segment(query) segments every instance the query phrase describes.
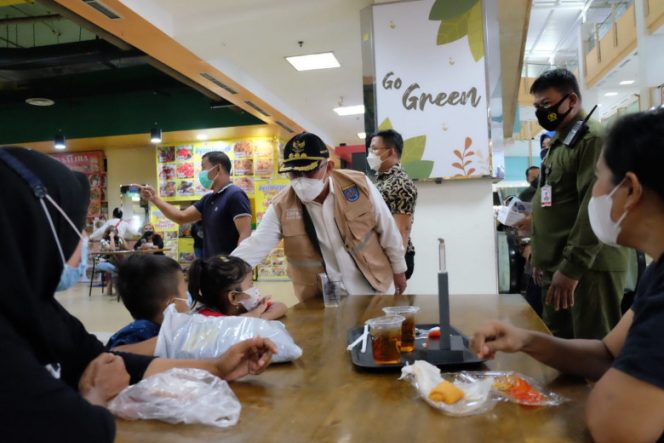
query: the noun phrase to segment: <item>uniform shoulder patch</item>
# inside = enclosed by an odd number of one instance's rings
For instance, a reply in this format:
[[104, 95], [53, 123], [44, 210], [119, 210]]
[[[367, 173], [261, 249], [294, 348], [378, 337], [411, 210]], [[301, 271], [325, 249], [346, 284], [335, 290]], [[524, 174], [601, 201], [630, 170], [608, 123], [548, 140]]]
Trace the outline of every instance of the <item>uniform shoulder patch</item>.
[[359, 199], [360, 195], [357, 185], [354, 184], [342, 189], [342, 192], [346, 200], [351, 203], [356, 201]]

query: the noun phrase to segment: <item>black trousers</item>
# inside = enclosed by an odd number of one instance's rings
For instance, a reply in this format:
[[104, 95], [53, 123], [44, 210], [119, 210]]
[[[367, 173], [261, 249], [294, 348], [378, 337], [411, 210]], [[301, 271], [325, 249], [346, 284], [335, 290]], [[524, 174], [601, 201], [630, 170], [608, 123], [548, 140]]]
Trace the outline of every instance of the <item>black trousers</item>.
[[407, 269], [405, 274], [406, 278], [406, 279], [410, 279], [414, 271], [414, 259], [415, 253], [414, 251], [412, 252], [407, 252], [405, 256], [405, 260], [407, 265]]

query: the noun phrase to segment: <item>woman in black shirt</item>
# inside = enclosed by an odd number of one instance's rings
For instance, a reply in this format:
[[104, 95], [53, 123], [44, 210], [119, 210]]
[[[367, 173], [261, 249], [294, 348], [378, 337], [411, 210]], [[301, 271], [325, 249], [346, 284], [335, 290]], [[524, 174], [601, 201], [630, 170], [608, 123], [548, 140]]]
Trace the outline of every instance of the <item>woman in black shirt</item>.
[[115, 421], [104, 405], [130, 383], [135, 383], [144, 377], [175, 367], [195, 367], [205, 369], [223, 378], [234, 379], [249, 373], [261, 372], [269, 363], [275, 345], [264, 339], [256, 339], [240, 343], [219, 358], [207, 360], [168, 360], [122, 353], [105, 353], [103, 344], [85, 330], [81, 322], [67, 312], [53, 297], [65, 262], [76, 249], [85, 220], [89, 197], [89, 184], [83, 174], [73, 172], [57, 161], [35, 151], [19, 148], [0, 148], [0, 231], [4, 233], [0, 256], [0, 344], [4, 357], [0, 369], [0, 439], [4, 442], [60, 441], [75, 442], [112, 442], [115, 434]]
[[[143, 233], [140, 239], [136, 242], [134, 246], [134, 250], [144, 250], [157, 249], [162, 250], [164, 247], [164, 245], [162, 237], [154, 231], [154, 227], [151, 223], [146, 223], [143, 228]], [[158, 252], [155, 254], [164, 255], [163, 252]]]
[[635, 302], [612, 331], [602, 340], [567, 340], [518, 328], [499, 322], [490, 322], [475, 333], [470, 346], [482, 357], [490, 358], [498, 351], [510, 352], [523, 351], [542, 362], [565, 372], [597, 380], [586, 403], [586, 420], [594, 439], [598, 441], [651, 442], [662, 438], [664, 427], [664, 183], [661, 170], [664, 163], [664, 109], [625, 116], [612, 127], [596, 168], [596, 180], [588, 207], [591, 225], [598, 239], [606, 244], [627, 246], [643, 251], [654, 259], [638, 284]]

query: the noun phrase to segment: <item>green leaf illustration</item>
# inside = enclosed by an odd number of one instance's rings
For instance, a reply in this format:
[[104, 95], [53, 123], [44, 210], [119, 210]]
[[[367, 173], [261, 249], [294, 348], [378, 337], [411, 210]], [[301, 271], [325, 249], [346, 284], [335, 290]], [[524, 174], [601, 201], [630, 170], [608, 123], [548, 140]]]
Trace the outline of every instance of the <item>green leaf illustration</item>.
[[421, 160], [422, 158], [426, 143], [426, 135], [414, 137], [405, 140], [402, 154], [401, 158], [401, 162], [404, 163]]
[[453, 42], [461, 38], [467, 34], [468, 28], [468, 22], [469, 14], [465, 14], [454, 19], [441, 21], [437, 36], [437, 45], [441, 45]]
[[483, 28], [482, 11], [481, 2], [478, 2], [470, 11], [468, 19], [467, 32], [468, 30], [468, 40], [471, 52], [475, 61], [479, 61], [484, 55]]
[[381, 130], [393, 129], [392, 123], [391, 122], [389, 118], [387, 118], [380, 124], [378, 129]]
[[447, 20], [452, 19], [464, 14], [473, 7], [474, 3], [479, 3], [479, 0], [436, 0], [430, 11], [429, 20]]
[[403, 164], [403, 167], [406, 173], [413, 179], [425, 179], [429, 178], [433, 169], [434, 163], [433, 161], [425, 160], [418, 160]]

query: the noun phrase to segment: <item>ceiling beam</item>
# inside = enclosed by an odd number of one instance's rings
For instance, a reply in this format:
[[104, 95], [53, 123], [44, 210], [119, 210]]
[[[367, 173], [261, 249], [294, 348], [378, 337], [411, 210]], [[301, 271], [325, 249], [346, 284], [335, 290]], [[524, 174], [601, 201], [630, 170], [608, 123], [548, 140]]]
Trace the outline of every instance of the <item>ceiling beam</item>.
[[[107, 33], [142, 51], [160, 63], [170, 68], [222, 98], [234, 104], [248, 113], [270, 125], [274, 125], [282, 130], [284, 136], [289, 137], [304, 130], [299, 124], [222, 72], [187, 49], [171, 37], [118, 0], [104, 0], [104, 4], [118, 15], [119, 19], [111, 19], [79, 0], [38, 0], [43, 4], [54, 4], [64, 8]], [[267, 112], [267, 116], [246, 103], [250, 102]]]
[[503, 123], [503, 134], [506, 139], [512, 137], [518, 100], [518, 94], [521, 77], [525, 47], [528, 31], [532, 0], [499, 0], [498, 7], [498, 18], [500, 30], [501, 87], [502, 91]]

